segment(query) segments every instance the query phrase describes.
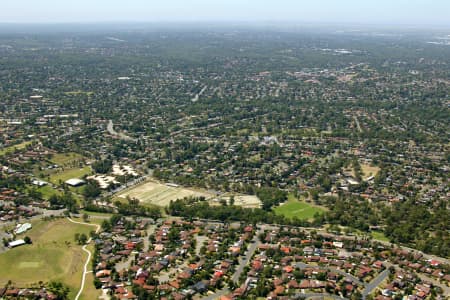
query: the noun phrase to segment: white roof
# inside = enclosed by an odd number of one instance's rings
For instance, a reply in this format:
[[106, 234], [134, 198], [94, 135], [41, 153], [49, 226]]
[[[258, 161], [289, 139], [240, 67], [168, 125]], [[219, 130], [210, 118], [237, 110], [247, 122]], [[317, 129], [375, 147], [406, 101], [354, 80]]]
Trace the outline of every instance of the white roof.
[[9, 243], [9, 247], [14, 247], [26, 244], [24, 240], [20, 239]]
[[67, 184], [72, 186], [76, 186], [82, 184], [86, 183], [84, 182], [86, 181], [79, 179], [75, 178], [71, 178], [73, 179], [70, 179], [64, 182]]
[[32, 184], [40, 186], [43, 186], [47, 184], [47, 182], [40, 180], [35, 179], [35, 180], [32, 181]]
[[18, 225], [16, 231], [15, 229], [16, 234], [20, 234], [27, 231], [28, 230], [32, 228], [32, 225], [29, 223], [25, 223], [21, 225]]

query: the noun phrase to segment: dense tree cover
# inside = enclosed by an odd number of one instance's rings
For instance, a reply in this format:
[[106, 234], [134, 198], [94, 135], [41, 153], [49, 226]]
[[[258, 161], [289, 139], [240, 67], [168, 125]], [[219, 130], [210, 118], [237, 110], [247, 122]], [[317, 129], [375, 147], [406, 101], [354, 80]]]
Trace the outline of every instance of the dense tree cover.
[[276, 188], [271, 188], [267, 187], [265, 188], [261, 188], [256, 190], [256, 194], [261, 201], [262, 203], [262, 209], [265, 210], [270, 210], [272, 207], [284, 202], [287, 200], [287, 192]]
[[112, 170], [112, 164], [113, 164], [112, 160], [108, 159], [104, 159], [106, 160], [99, 160], [91, 164], [93, 170], [97, 173], [105, 174], [111, 172]]
[[8, 188], [12, 189], [21, 190], [26, 186], [26, 182], [21, 178], [17, 176], [7, 176], [3, 175], [0, 171], [0, 188]]
[[386, 210], [386, 224], [385, 235], [390, 238], [393, 242], [409, 245], [419, 250], [441, 256], [446, 257], [450, 257], [450, 239], [448, 233], [450, 230], [450, 211], [447, 207], [446, 201], [439, 201], [436, 206], [431, 209], [425, 205], [415, 203], [411, 201], [404, 201], [406, 202], [394, 204], [392, 208]]
[[89, 180], [84, 187], [83, 192], [85, 199], [92, 199], [97, 197], [101, 194], [101, 190], [97, 182], [93, 180]]
[[191, 198], [179, 199], [170, 203], [166, 210], [168, 214], [188, 218], [212, 219], [229, 222], [230, 221], [243, 221], [253, 223], [263, 223], [284, 224], [298, 226], [311, 226], [310, 222], [294, 218], [290, 220], [273, 212], [255, 208], [244, 208], [240, 206], [230, 205], [211, 206], [204, 198]]
[[75, 199], [70, 191], [66, 191], [61, 195], [53, 194], [49, 199], [50, 208], [53, 209], [57, 209], [66, 208], [71, 212], [72, 212], [76, 213], [78, 209], [78, 205]]
[[64, 300], [68, 299], [69, 288], [62, 283], [58, 281], [51, 281], [46, 287], [48, 291], [49, 291], [55, 295], [56, 296], [56, 300]]
[[439, 201], [434, 207], [430, 208], [426, 205], [422, 203], [418, 203], [411, 200], [396, 203], [391, 206], [387, 206], [381, 203], [373, 204], [359, 197], [326, 197], [324, 204], [330, 208], [328, 211], [323, 214], [314, 216], [313, 225], [332, 224], [344, 226], [366, 232], [370, 232], [372, 228], [381, 228], [386, 236], [391, 242], [409, 246], [422, 251], [445, 257], [450, 257], [450, 240], [448, 234], [450, 227], [450, 212], [446, 207], [446, 201]]
[[114, 209], [110, 207], [101, 206], [94, 204], [91, 202], [87, 202], [84, 208], [87, 211], [95, 212], [108, 213], [113, 213], [114, 211]]
[[127, 198], [127, 202], [116, 201], [115, 204], [118, 213], [127, 216], [131, 215], [140, 216], [144, 216], [154, 218], [161, 218], [161, 211], [160, 207], [152, 205], [148, 205], [144, 206], [139, 204], [139, 200], [132, 198]]
[[365, 200], [355, 197], [348, 198], [328, 197], [326, 205], [331, 209], [322, 215], [315, 216], [315, 221], [324, 224], [324, 223], [337, 224], [344, 226], [346, 226], [364, 231], [369, 231], [370, 226], [374, 226], [379, 225], [380, 221], [379, 214], [376, 209]]

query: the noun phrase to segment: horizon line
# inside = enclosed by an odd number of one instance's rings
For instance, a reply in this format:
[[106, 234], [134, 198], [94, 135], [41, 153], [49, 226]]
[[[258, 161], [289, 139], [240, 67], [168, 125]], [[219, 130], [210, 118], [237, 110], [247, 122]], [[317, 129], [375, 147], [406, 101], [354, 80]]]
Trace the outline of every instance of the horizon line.
[[426, 29], [431, 27], [436, 28], [442, 28], [450, 29], [450, 24], [438, 23], [412, 23], [400, 22], [396, 23], [392, 22], [379, 22], [333, 21], [310, 21], [288, 20], [160, 20], [154, 21], [148, 20], [116, 20], [92, 21], [84, 20], [82, 21], [0, 21], [0, 26], [5, 25], [153, 25], [157, 24], [162, 25], [190, 24], [229, 25], [314, 25], [318, 26], [329, 25], [352, 26], [399, 27], [419, 28]]

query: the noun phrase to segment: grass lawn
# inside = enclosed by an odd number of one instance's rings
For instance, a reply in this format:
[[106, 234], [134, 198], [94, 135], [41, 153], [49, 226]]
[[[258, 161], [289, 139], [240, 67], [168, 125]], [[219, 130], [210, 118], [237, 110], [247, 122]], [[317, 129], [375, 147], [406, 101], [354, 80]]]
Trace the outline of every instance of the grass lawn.
[[81, 215], [85, 213], [89, 215], [90, 216], [103, 218], [104, 217], [108, 217], [108, 218], [112, 216], [114, 214], [110, 213], [96, 212], [94, 212], [85, 210], [81, 210], [80, 213]]
[[27, 245], [12, 249], [4, 253], [0, 254], [0, 285], [3, 286], [10, 279], [17, 287], [25, 287], [29, 285], [40, 281], [47, 282], [51, 280], [56, 280], [64, 282], [70, 289], [69, 299], [73, 299], [77, 292], [80, 286], [83, 267], [87, 254], [82, 251], [81, 247], [74, 242], [74, 237], [75, 233], [83, 233], [88, 234], [94, 227], [78, 224], [74, 224], [65, 219], [60, 219], [51, 221], [44, 221], [40, 220], [33, 223], [33, 228], [25, 234], [17, 238], [22, 238], [26, 235], [32, 239], [33, 245]]
[[[101, 225], [104, 220], [108, 220], [110, 218], [105, 219], [101, 218], [97, 218], [91, 215], [90, 216], [87, 221], [87, 223]], [[71, 218], [75, 221], [80, 222], [85, 222], [81, 214], [81, 217], [76, 217], [72, 216]], [[112, 216], [112, 214], [109, 215]]]
[[94, 212], [83, 210], [81, 210], [80, 213], [80, 215], [83, 215], [85, 213], [91, 217], [92, 217], [91, 222], [93, 219], [97, 219], [101, 221], [105, 219], [105, 218], [109, 218], [114, 214], [110, 213]]
[[385, 236], [383, 232], [377, 231], [372, 231], [370, 232], [372, 237], [372, 238], [378, 240], [386, 242], [389, 242], [389, 239]]
[[94, 277], [93, 273], [88, 273], [86, 276], [86, 281], [84, 289], [80, 297], [81, 300], [89, 300], [98, 299], [102, 294], [102, 290], [100, 289], [96, 289], [93, 283], [94, 279]]
[[[81, 300], [87, 300], [98, 299], [98, 298], [102, 293], [101, 289], [96, 289], [93, 283], [94, 279], [94, 274], [89, 272], [86, 276], [86, 278], [85, 285], [82, 293], [80, 297]], [[94, 253], [94, 248], [93, 244], [91, 244], [86, 248], [92, 252], [90, 253]], [[91, 262], [89, 265], [89, 270], [91, 270]]]
[[83, 158], [83, 156], [79, 155], [80, 154], [69, 152], [71, 153], [61, 153], [53, 154], [50, 160], [52, 162], [55, 164], [62, 166], [72, 162]]
[[62, 193], [56, 189], [53, 188], [47, 185], [42, 187], [37, 188], [38, 191], [42, 193], [42, 197], [47, 200], [54, 194], [59, 195]]
[[85, 175], [89, 175], [92, 171], [90, 167], [91, 166], [86, 166], [82, 168], [80, 168], [66, 169], [66, 170], [59, 172], [50, 174], [50, 181], [55, 184], [59, 184], [59, 181], [65, 182], [67, 180], [73, 178], [81, 178]]
[[321, 213], [325, 211], [325, 209], [305, 202], [297, 200], [293, 195], [289, 195], [288, 201], [274, 209], [275, 213], [279, 215], [283, 215], [288, 218], [292, 218], [295, 216], [298, 218], [303, 220], [308, 219], [312, 219], [315, 213]]
[[0, 149], [0, 156], [2, 156], [9, 152], [14, 151], [14, 149], [21, 150], [19, 149], [23, 149], [32, 143], [32, 141], [28, 141], [15, 145], [7, 147], [3, 148], [5, 149]]

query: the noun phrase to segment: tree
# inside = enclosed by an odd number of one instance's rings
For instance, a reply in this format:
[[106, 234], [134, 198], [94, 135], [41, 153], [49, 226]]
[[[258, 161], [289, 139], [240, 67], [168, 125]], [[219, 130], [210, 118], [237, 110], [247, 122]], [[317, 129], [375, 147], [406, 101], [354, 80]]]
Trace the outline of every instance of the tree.
[[63, 300], [68, 299], [69, 288], [60, 282], [53, 281], [48, 284], [47, 289], [49, 291], [56, 296], [58, 300]]
[[82, 217], [83, 217], [84, 222], [88, 222], [89, 218], [89, 215], [86, 213], [84, 213]]
[[112, 168], [112, 161], [108, 159], [104, 160], [101, 160], [93, 163], [92, 166], [93, 170], [98, 173], [105, 174], [111, 172]]
[[100, 195], [101, 194], [101, 190], [97, 182], [92, 180], [90, 180], [85, 186], [83, 192], [84, 197], [87, 199], [92, 199]]
[[79, 240], [79, 244], [82, 245], [86, 244], [86, 243], [88, 239], [87, 235], [83, 233], [81, 235], [80, 233]]
[[29, 236], [25, 236], [24, 239], [25, 243], [27, 244], [31, 244], [32, 242], [31, 238]]
[[74, 238], [74, 240], [78, 243], [79, 243], [80, 237], [80, 233], [75, 233]]

